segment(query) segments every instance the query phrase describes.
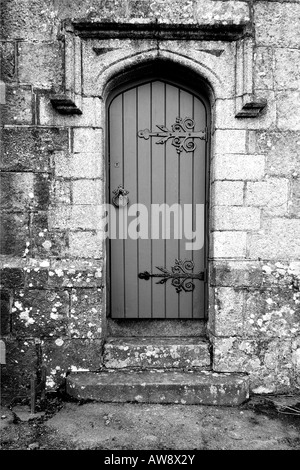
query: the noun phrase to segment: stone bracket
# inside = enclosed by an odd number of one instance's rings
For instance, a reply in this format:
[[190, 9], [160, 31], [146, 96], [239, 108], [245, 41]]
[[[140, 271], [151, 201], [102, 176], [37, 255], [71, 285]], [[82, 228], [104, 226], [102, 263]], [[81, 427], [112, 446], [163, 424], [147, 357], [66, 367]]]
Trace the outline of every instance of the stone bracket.
[[253, 74], [254, 58], [254, 39], [250, 36], [248, 36], [236, 42], [236, 68], [235, 85], [236, 89], [235, 108], [235, 118], [256, 118], [265, 107], [267, 103], [266, 99], [257, 98], [255, 95]]
[[50, 99], [50, 101], [52, 105], [56, 110], [62, 114], [82, 114], [82, 111], [76, 104], [67, 94], [60, 95], [62, 94], [58, 95], [52, 95]]

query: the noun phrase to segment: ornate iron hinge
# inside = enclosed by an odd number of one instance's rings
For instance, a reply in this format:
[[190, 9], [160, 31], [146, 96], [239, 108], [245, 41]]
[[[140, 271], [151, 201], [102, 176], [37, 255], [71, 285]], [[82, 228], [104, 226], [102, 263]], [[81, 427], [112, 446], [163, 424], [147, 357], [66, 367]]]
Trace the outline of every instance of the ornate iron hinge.
[[146, 129], [138, 131], [138, 136], [147, 140], [151, 137], [160, 137], [161, 139], [155, 143], [158, 144], [163, 144], [172, 138], [172, 145], [176, 147], [176, 150], [178, 154], [184, 150], [187, 152], [192, 152], [196, 149], [196, 145], [194, 141], [195, 138], [198, 138], [202, 140], [207, 140], [207, 129], [202, 130], [197, 132], [193, 131], [195, 125], [195, 121], [191, 118], [187, 117], [183, 118], [177, 117], [175, 124], [171, 125], [171, 131], [166, 126], [161, 124], [155, 126], [162, 132], [156, 132]]
[[170, 271], [164, 267], [157, 266], [156, 268], [162, 272], [160, 273], [151, 274], [147, 271], [138, 274], [139, 279], [149, 280], [151, 277], [155, 277], [162, 278], [155, 284], [164, 284], [170, 279], [172, 279], [171, 285], [175, 287], [177, 293], [180, 293], [183, 289], [186, 293], [194, 290], [195, 286], [191, 279], [198, 279], [206, 282], [206, 276], [204, 272], [193, 273], [194, 266], [194, 262], [190, 260], [184, 260], [175, 259], [175, 265], [171, 267], [171, 271]]

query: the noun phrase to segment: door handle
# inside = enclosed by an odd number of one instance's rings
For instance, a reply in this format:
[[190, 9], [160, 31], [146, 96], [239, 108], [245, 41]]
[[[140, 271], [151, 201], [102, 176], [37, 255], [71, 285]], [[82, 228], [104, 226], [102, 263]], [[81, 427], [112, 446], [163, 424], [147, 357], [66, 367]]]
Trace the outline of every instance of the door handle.
[[117, 189], [116, 189], [112, 191], [114, 195], [112, 198], [112, 201], [115, 206], [115, 207], [119, 208], [120, 207], [124, 207], [129, 204], [129, 199], [128, 197], [129, 191], [123, 188], [124, 187], [120, 184]]

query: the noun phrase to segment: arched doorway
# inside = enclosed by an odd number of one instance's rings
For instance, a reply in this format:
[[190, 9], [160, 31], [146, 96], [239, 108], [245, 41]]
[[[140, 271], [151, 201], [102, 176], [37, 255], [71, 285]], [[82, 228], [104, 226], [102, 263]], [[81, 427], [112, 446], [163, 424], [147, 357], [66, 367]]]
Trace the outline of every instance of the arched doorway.
[[109, 240], [109, 265], [110, 291], [109, 311], [112, 319], [204, 319], [206, 315], [206, 278], [208, 243], [207, 231], [208, 191], [208, 156], [210, 117], [208, 100], [192, 87], [188, 79], [185, 84], [168, 79], [166, 73], [160, 75], [156, 72], [155, 76], [138, 81], [133, 80], [114, 90], [108, 101], [107, 113], [108, 129], [108, 202], [115, 206], [116, 222], [114, 238]]

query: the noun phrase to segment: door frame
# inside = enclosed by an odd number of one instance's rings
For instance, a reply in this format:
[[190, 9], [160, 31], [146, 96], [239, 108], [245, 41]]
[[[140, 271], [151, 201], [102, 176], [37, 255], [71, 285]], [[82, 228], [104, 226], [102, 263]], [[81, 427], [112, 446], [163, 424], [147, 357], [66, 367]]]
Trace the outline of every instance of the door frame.
[[[205, 107], [207, 115], [207, 137], [205, 160], [206, 171], [205, 180], [205, 192], [206, 196], [205, 205], [205, 225], [204, 229], [205, 237], [204, 257], [205, 263], [205, 273], [204, 304], [205, 314], [204, 321], [208, 321], [209, 293], [209, 264], [208, 264], [210, 248], [210, 185], [210, 170], [211, 138], [212, 122], [211, 103], [209, 99], [210, 94], [206, 83], [198, 76], [196, 77], [199, 84], [199, 88], [202, 87], [202, 93], [194, 87], [195, 73], [172, 62], [158, 61], [147, 63], [135, 69], [131, 69], [122, 74], [114, 80], [114, 84], [107, 96], [105, 102], [105, 113], [104, 146], [105, 156], [104, 160], [105, 194], [105, 202], [109, 203], [110, 197], [110, 166], [109, 143], [109, 107], [113, 100], [121, 93], [129, 90], [139, 85], [151, 82], [155, 80], [160, 80], [180, 88], [194, 95], [201, 101]], [[111, 281], [110, 277], [111, 267], [111, 245], [110, 241], [107, 237], [105, 241], [106, 265], [105, 279], [106, 285], [105, 305], [106, 313], [106, 318], [111, 318], [110, 300], [111, 296]], [[183, 319], [163, 319], [148, 319], [147, 321], [160, 321], [167, 320], [172, 321], [185, 320]], [[129, 318], [127, 321], [143, 321], [139, 318], [135, 319]], [[180, 77], [174, 81], [174, 76]], [[187, 319], [191, 321], [198, 319]]]

